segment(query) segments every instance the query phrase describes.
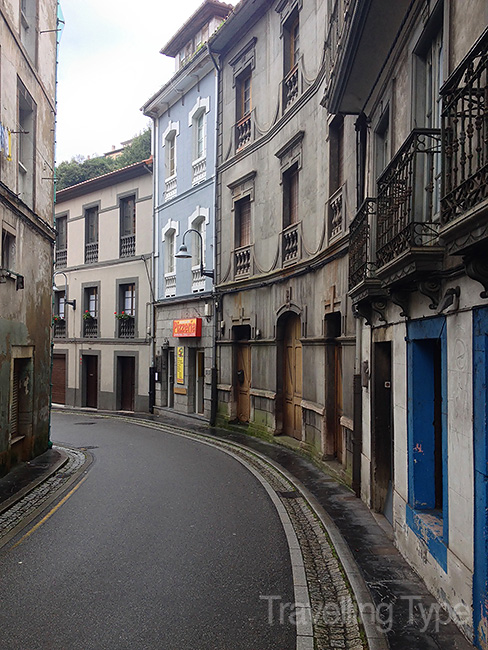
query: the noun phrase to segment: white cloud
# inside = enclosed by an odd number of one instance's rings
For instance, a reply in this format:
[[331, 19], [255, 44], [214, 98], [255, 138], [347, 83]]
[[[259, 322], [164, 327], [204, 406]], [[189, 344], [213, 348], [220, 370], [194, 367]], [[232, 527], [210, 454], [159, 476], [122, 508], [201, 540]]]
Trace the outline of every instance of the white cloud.
[[59, 58], [58, 79], [57, 162], [68, 160], [77, 155], [85, 156], [104, 153], [141, 131], [150, 122], [140, 111], [141, 105], [166, 82], [174, 72], [174, 61], [160, 54], [161, 48], [201, 4], [201, 0], [185, 0], [179, 3], [171, 3], [166, 0], [139, 0], [135, 2], [122, 2], [114, 0], [62, 0], [61, 4], [65, 20], [65, 26], [61, 39]]

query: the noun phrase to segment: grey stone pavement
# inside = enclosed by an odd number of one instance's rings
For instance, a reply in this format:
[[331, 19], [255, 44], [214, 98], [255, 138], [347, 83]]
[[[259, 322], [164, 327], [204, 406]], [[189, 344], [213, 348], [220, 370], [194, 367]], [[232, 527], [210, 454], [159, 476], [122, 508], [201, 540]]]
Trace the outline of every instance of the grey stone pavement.
[[[188, 436], [220, 448], [239, 460], [263, 482], [281, 517], [289, 543], [295, 588], [295, 602], [291, 607], [269, 597], [267, 605], [270, 625], [280, 617], [293, 617], [297, 630], [297, 650], [316, 650], [342, 648], [349, 650], [384, 650], [428, 650], [432, 649], [463, 650], [473, 648], [432, 597], [421, 580], [403, 559], [365, 505], [345, 487], [339, 484], [298, 453], [279, 444], [267, 442], [247, 435], [244, 428], [211, 429], [203, 419], [167, 412], [162, 416], [103, 413], [97, 411], [60, 409], [64, 413], [74, 412], [90, 416], [121, 417], [126, 421], [160, 430], [165, 433]], [[37, 459], [18, 468], [0, 481], [0, 547], [13, 540], [26, 525], [40, 516], [47, 506], [60, 500], [65, 492], [88, 472], [91, 459], [90, 450], [56, 446]]]

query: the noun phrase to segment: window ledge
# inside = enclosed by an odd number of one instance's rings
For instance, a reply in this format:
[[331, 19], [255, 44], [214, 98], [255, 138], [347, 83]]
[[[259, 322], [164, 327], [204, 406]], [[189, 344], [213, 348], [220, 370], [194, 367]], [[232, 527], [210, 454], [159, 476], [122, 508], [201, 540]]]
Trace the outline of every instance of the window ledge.
[[440, 510], [415, 510], [408, 503], [406, 506], [406, 522], [410, 528], [420, 540], [424, 542], [433, 557], [446, 572], [447, 570], [447, 547], [445, 541], [447, 537], [444, 527], [445, 523]]

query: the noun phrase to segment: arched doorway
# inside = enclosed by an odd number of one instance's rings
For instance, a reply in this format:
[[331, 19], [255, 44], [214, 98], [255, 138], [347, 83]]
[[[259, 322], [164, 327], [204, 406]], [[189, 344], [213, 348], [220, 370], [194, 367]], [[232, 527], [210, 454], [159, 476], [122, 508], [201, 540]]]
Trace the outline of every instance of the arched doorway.
[[294, 313], [289, 313], [283, 316], [283, 331], [282, 352], [283, 356], [282, 371], [282, 388], [283, 434], [302, 440], [302, 411], [301, 407], [302, 395], [302, 363], [301, 324], [300, 317]]

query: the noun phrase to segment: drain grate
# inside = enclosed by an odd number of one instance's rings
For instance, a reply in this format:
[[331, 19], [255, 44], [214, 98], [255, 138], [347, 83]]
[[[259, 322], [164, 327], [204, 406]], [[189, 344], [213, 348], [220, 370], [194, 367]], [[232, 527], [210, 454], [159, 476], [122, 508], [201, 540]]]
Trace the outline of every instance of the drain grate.
[[301, 497], [301, 494], [297, 491], [277, 491], [277, 493], [281, 498], [288, 499], [296, 499]]

